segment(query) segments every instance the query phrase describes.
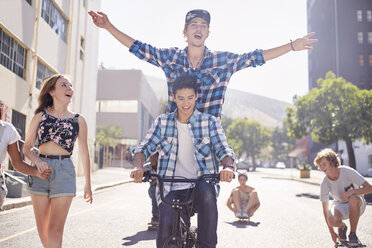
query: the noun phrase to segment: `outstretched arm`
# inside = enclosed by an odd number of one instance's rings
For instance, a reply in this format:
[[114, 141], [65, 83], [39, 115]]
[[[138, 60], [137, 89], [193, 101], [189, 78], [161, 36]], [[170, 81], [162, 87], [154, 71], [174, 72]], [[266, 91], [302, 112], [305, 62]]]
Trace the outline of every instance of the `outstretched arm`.
[[322, 202], [323, 214], [329, 231], [331, 235], [331, 237], [334, 243], [337, 243], [337, 238], [339, 238], [335, 231], [334, 232], [334, 228], [328, 224], [327, 215], [328, 217], [328, 202]]
[[267, 61], [276, 58], [289, 52], [292, 50], [296, 51], [307, 50], [312, 50], [313, 48], [312, 43], [317, 42], [319, 41], [316, 39], [308, 39], [316, 33], [312, 32], [301, 38], [295, 39], [292, 43], [292, 47], [290, 42], [284, 45], [270, 49], [264, 50], [263, 53], [264, 60]]
[[126, 34], [117, 29], [109, 20], [107, 16], [107, 15], [102, 12], [100, 12], [88, 11], [89, 14], [92, 18], [93, 22], [96, 26], [107, 30], [112, 35], [121, 43], [127, 47], [130, 48], [135, 40]]

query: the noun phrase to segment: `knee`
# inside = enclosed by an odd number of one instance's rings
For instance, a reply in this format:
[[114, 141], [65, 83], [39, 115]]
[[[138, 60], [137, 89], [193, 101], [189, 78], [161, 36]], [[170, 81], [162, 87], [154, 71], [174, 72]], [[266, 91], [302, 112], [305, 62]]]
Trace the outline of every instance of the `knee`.
[[50, 226], [49, 224], [48, 230], [48, 234], [50, 234], [54, 236], [62, 236], [64, 228], [62, 225], [55, 224], [51, 224]]
[[337, 222], [341, 221], [341, 219], [339, 219], [336, 217], [330, 214], [327, 216], [327, 218], [328, 224], [332, 226], [334, 226], [338, 223]]
[[359, 207], [361, 203], [361, 200], [359, 196], [353, 195], [349, 198], [349, 203], [350, 207]]

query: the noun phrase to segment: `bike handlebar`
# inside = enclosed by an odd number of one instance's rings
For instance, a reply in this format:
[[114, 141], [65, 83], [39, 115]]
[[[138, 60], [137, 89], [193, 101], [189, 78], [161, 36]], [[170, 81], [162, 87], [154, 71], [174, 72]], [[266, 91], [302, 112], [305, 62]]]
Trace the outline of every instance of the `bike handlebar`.
[[199, 177], [195, 179], [180, 178], [168, 177], [161, 177], [160, 175], [151, 173], [150, 171], [146, 171], [145, 173], [144, 171], [144, 177], [143, 182], [147, 182], [149, 181], [151, 177], [155, 177], [158, 179], [160, 195], [161, 201], [165, 204], [171, 206], [185, 206], [190, 204], [194, 201], [195, 191], [196, 190], [192, 191], [191, 195], [188, 200], [184, 201], [185, 202], [175, 201], [171, 202], [165, 200], [164, 191], [164, 182], [188, 183], [195, 183], [195, 189], [201, 181], [207, 179], [211, 179], [214, 183], [218, 183], [220, 179], [220, 175], [218, 174], [206, 174]]

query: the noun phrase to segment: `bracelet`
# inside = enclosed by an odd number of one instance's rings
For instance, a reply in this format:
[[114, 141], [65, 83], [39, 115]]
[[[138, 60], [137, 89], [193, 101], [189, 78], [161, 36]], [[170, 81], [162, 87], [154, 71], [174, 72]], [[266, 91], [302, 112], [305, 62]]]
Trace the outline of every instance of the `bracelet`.
[[231, 164], [227, 164], [227, 163], [223, 165], [223, 169], [228, 168], [230, 168], [234, 173], [235, 169]]
[[293, 46], [293, 42], [291, 38], [290, 40], [290, 44], [293, 51], [296, 51]]

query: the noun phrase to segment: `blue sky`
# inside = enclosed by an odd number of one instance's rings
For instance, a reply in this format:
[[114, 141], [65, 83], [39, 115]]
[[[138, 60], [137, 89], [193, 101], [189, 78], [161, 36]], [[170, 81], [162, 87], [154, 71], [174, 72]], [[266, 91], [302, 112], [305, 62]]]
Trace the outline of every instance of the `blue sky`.
[[[211, 50], [229, 51], [239, 53], [249, 52], [256, 49], [267, 49], [287, 43], [291, 39], [307, 35], [307, 25], [306, 0], [255, 0], [213, 0], [137, 0], [133, 1], [123, 0], [102, 0], [101, 10], [107, 14], [111, 22], [124, 32], [134, 38], [158, 47], [176, 47], [183, 48], [187, 45], [182, 34], [185, 14], [192, 9], [200, 8], [208, 10], [211, 14], [210, 35], [206, 42], [206, 46]], [[234, 74], [228, 87], [292, 103], [292, 99], [295, 94], [300, 95], [306, 94], [308, 90], [308, 80], [307, 51], [292, 52], [267, 63], [259, 68], [249, 68]], [[98, 64], [103, 63], [105, 67], [113, 69], [140, 69], [147, 75], [165, 78], [161, 69], [138, 59], [127, 51], [129, 50], [111, 37], [107, 31], [100, 30]]]

